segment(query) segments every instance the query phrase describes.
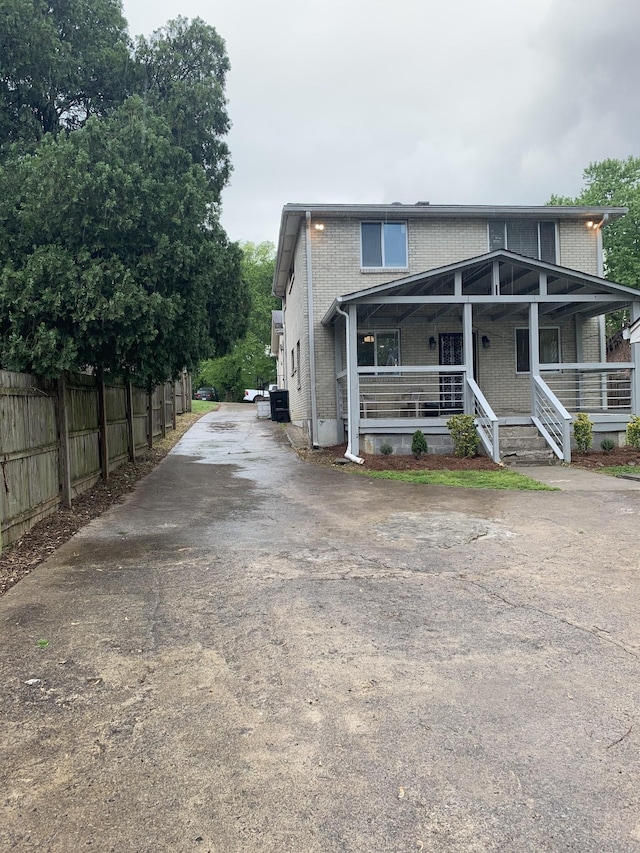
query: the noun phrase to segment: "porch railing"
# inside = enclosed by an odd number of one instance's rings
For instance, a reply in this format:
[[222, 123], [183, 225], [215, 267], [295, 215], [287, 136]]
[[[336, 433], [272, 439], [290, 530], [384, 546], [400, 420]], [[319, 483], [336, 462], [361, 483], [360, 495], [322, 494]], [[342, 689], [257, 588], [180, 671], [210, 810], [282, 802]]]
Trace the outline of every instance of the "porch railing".
[[400, 368], [396, 367], [382, 368], [359, 368], [360, 400], [360, 417], [364, 419], [382, 419], [448, 417], [464, 411], [464, 373], [459, 366], [436, 366], [432, 368]]
[[470, 395], [477, 432], [486, 452], [494, 462], [500, 462], [499, 445], [499, 436], [498, 419], [476, 382], [468, 376], [466, 382]]
[[583, 364], [563, 364], [559, 370], [557, 365], [542, 365], [541, 370], [545, 382], [568, 411], [573, 412], [585, 411], [592, 413], [627, 414], [632, 410], [632, 379], [633, 363], [599, 363], [587, 366]]
[[533, 409], [532, 420], [555, 454], [562, 460], [566, 462], [571, 462], [570, 427], [572, 417], [554, 393], [540, 376], [533, 376]]

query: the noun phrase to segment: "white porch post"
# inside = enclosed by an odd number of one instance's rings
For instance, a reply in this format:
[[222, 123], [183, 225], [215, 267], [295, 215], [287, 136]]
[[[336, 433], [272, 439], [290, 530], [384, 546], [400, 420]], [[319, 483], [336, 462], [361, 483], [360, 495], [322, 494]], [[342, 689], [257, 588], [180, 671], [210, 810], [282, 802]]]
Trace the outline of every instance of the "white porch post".
[[531, 410], [534, 415], [536, 409], [535, 398], [535, 384], [532, 377], [540, 375], [539, 346], [539, 320], [538, 303], [532, 302], [529, 306], [529, 353], [531, 385]]
[[348, 435], [351, 452], [356, 455], [359, 453], [359, 428], [360, 412], [357, 343], [357, 306], [351, 303], [348, 307], [349, 320], [347, 324], [347, 333], [349, 337], [348, 355], [347, 359], [348, 385], [349, 390], [348, 397]]
[[464, 410], [466, 414], [474, 414], [473, 398], [466, 380], [467, 376], [473, 378], [473, 336], [472, 307], [472, 303], [463, 303], [463, 360], [465, 367], [464, 390]]
[[[631, 390], [631, 409], [633, 415], [640, 415], [640, 343], [635, 343], [631, 345], [631, 359], [634, 363], [634, 367], [632, 371]], [[631, 323], [636, 322], [640, 317], [640, 302], [634, 301], [631, 306], [630, 315]]]

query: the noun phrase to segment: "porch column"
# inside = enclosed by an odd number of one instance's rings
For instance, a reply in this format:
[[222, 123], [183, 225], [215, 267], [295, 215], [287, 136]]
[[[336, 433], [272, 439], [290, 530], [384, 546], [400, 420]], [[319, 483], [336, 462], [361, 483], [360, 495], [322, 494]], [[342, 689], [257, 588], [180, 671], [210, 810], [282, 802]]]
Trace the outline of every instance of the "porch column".
[[357, 307], [354, 303], [348, 306], [349, 320], [347, 324], [348, 345], [347, 350], [348, 410], [348, 432], [349, 444], [352, 453], [359, 455], [359, 426], [360, 414], [358, 360], [357, 349]]
[[535, 414], [535, 384], [532, 377], [540, 375], [539, 346], [539, 318], [538, 303], [532, 302], [529, 306], [529, 353], [530, 367], [531, 389], [531, 412]]
[[[632, 415], [640, 415], [640, 343], [631, 344], [631, 359], [635, 365], [632, 371], [631, 388], [631, 409]], [[636, 322], [640, 317], [640, 302], [635, 301], [631, 304], [630, 315], [631, 323]]]
[[466, 414], [474, 414], [473, 396], [466, 381], [467, 377], [473, 377], [473, 336], [472, 303], [463, 303], [463, 360], [466, 372], [464, 382], [464, 410]]

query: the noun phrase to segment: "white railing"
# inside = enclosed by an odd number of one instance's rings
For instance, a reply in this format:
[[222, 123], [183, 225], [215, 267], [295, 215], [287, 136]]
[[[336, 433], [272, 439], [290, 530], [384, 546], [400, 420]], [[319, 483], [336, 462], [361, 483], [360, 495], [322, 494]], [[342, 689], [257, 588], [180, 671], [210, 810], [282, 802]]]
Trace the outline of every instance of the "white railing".
[[594, 413], [627, 414], [632, 411], [632, 400], [631, 391], [632, 387], [633, 363], [626, 363], [563, 364], [559, 370], [558, 365], [541, 365], [544, 381], [568, 411], [573, 412], [583, 411]]
[[467, 386], [471, 398], [474, 417], [477, 431], [485, 450], [492, 460], [496, 463], [500, 461], [498, 419], [476, 382], [472, 378], [467, 377]]
[[571, 416], [567, 410], [542, 378], [534, 375], [532, 379], [533, 383], [534, 400], [532, 420], [555, 454], [562, 460], [566, 462], [571, 462], [570, 430]]
[[464, 373], [459, 366], [434, 366], [436, 367], [401, 368], [397, 367], [381, 368], [358, 368], [360, 391], [360, 417], [364, 419], [382, 419], [447, 417], [464, 411]]

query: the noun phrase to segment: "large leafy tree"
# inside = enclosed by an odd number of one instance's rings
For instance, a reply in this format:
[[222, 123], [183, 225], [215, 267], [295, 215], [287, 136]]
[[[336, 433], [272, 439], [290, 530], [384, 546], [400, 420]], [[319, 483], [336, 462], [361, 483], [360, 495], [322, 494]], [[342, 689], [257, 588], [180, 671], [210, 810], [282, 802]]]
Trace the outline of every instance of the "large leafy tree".
[[[217, 219], [220, 191], [229, 173], [228, 152], [222, 138], [227, 128], [223, 84], [228, 61], [221, 38], [202, 22], [175, 21], [145, 44], [144, 57], [133, 56], [121, 63], [123, 39], [119, 4], [106, 0], [54, 0], [58, 46], [72, 57], [68, 66], [79, 69], [77, 79], [47, 76], [32, 56], [4, 88], [3, 115], [14, 133], [1, 136], [3, 159], [0, 165], [0, 365], [48, 375], [89, 366], [118, 373], [135, 373], [151, 384], [197, 363], [204, 357], [225, 354], [246, 328], [248, 295], [241, 276], [241, 250], [229, 242]], [[80, 33], [93, 25], [99, 28], [106, 9], [113, 16], [101, 39], [84, 32], [88, 44], [104, 46], [105, 77], [83, 64]], [[10, 112], [20, 80], [29, 80], [30, 106], [23, 114]], [[2, 0], [4, 14], [20, 17], [34, 0]], [[78, 96], [77, 92], [106, 91], [103, 80], [114, 80], [113, 99]], [[33, 106], [41, 90], [47, 94], [47, 111]], [[201, 69], [198, 81], [184, 70], [191, 64]], [[44, 26], [35, 18], [36, 36]], [[46, 111], [48, 120], [37, 122]], [[155, 69], [149, 84], [149, 67]]]
[[583, 173], [585, 187], [576, 198], [552, 196], [549, 205], [609, 205], [626, 207], [630, 210], [625, 216], [603, 228], [603, 242], [606, 276], [612, 280], [633, 287], [640, 287], [640, 157], [629, 157], [625, 160], [609, 159], [590, 164]]
[[198, 18], [190, 21], [180, 16], [157, 31], [148, 40], [141, 36], [137, 39], [135, 51], [135, 87], [150, 108], [167, 119], [175, 144], [185, 148], [205, 170], [212, 190], [218, 196], [230, 175], [229, 151], [223, 139], [229, 128], [224, 91], [229, 64], [223, 41], [216, 31]]
[[247, 331], [243, 338], [236, 343], [231, 354], [225, 357], [206, 361], [201, 365], [199, 376], [203, 384], [213, 384], [226, 399], [241, 401], [244, 387], [257, 387], [255, 383], [273, 381], [275, 377], [275, 361], [270, 354], [271, 324], [271, 312], [279, 307], [279, 302], [271, 293], [275, 261], [275, 247], [270, 241], [258, 244], [242, 243], [242, 274], [250, 295], [250, 308], [247, 319]]
[[129, 39], [119, 0], [0, 0], [0, 141], [37, 141], [46, 133], [57, 134], [62, 130], [79, 127], [92, 115], [105, 115], [111, 106], [121, 103], [126, 90], [129, 59]]

